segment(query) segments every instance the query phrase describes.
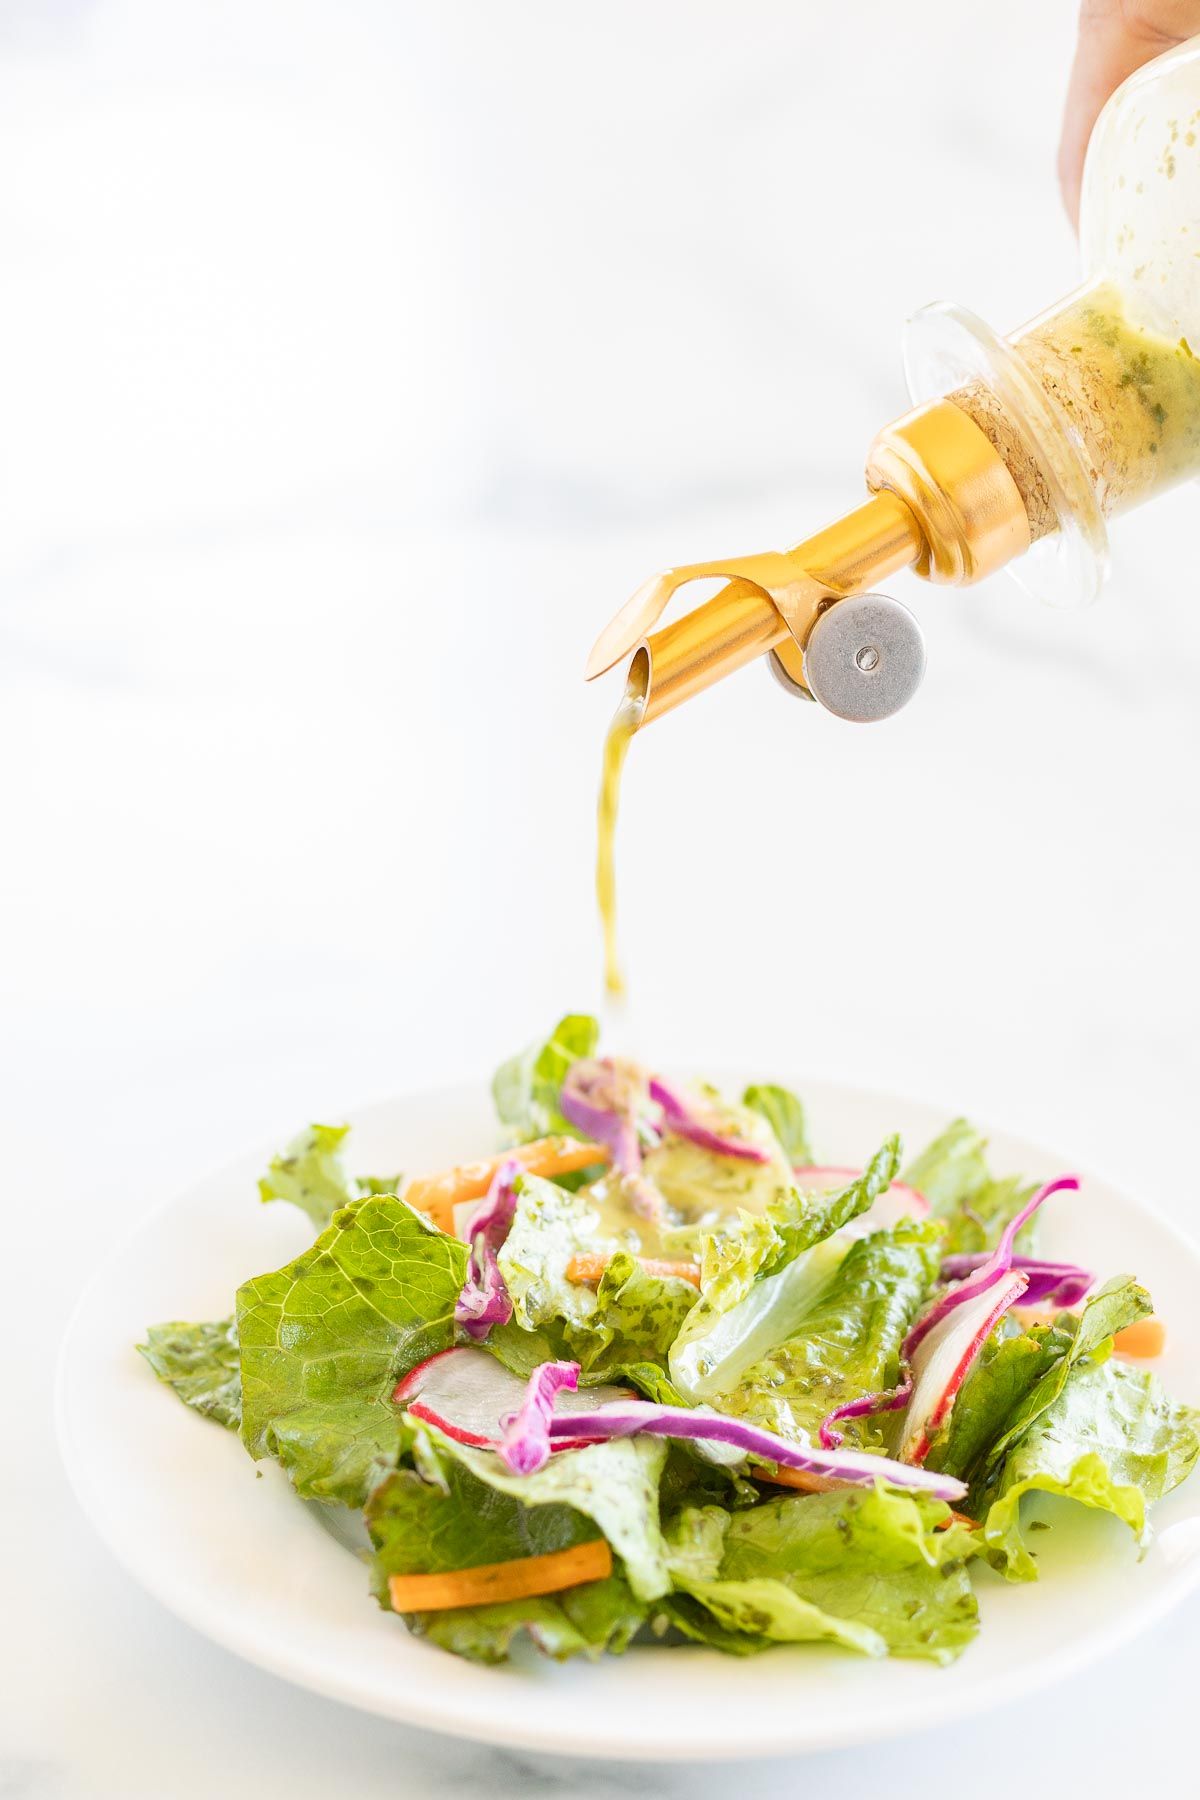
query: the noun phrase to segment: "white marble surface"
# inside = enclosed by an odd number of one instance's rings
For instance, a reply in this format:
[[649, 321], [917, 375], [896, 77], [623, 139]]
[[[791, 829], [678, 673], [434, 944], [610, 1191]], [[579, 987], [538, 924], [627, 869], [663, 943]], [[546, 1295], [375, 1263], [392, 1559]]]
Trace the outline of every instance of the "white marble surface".
[[[581, 657], [606, 612], [653, 566], [789, 541], [855, 496], [869, 434], [902, 407], [898, 323], [920, 301], [947, 293], [1010, 325], [1068, 284], [1074, 256], [1051, 176], [1072, 19], [1068, 0], [842, 6], [630, 0], [413, 5], [5, 0], [0, 9], [0, 757], [6, 802], [0, 919], [6, 1220], [5, 1577], [0, 1794], [62, 1800], [413, 1794], [717, 1795], [735, 1778], [715, 1771], [586, 1767], [477, 1749], [364, 1719], [246, 1669], [168, 1618], [113, 1568], [69, 1498], [51, 1440], [49, 1370], [64, 1313], [113, 1233], [240, 1145], [361, 1097], [482, 1071], [564, 1008], [599, 998], [589, 867], [598, 742], [614, 695], [579, 685]], [[896, 583], [927, 625], [931, 669], [920, 701], [890, 726], [859, 731], [787, 702], [756, 669], [650, 732], [634, 748], [621, 847], [634, 1009], [619, 1030], [665, 1059], [752, 1061], [926, 1093], [1048, 1139], [1126, 1179], [1194, 1227], [1196, 790], [1200, 616], [1194, 604], [1193, 489], [1126, 525], [1105, 600], [1078, 616], [1040, 612], [1000, 580], [968, 598]], [[1133, 1651], [988, 1727], [948, 1728], [934, 1758], [918, 1743], [757, 1769], [757, 1792], [815, 1791], [916, 1797], [956, 1768], [984, 1800], [1023, 1778], [1098, 1794], [1185, 1781], [1200, 1612], [1194, 1604]]]

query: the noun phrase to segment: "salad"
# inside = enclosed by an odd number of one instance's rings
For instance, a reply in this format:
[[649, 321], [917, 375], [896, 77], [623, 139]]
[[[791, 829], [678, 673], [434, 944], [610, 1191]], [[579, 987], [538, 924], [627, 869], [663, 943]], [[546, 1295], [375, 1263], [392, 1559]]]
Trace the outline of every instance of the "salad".
[[439, 1174], [351, 1177], [342, 1161], [347, 1128], [313, 1125], [269, 1165], [259, 1193], [305, 1212], [315, 1240], [286, 1267], [245, 1280], [226, 1319], [150, 1327], [141, 1354], [187, 1406], [240, 1436], [251, 1457], [278, 1462], [300, 1498], [363, 1513], [375, 1600], [443, 1649], [484, 1662], [501, 1662], [523, 1636], [552, 1658], [622, 1652], [641, 1642], [702, 1643], [734, 1655], [806, 1640], [948, 1664], [979, 1629], [973, 1572], [988, 1567], [1014, 1582], [1037, 1578], [1037, 1541], [1023, 1499], [1042, 1493], [1113, 1513], [1145, 1545], [1150, 1505], [1188, 1476], [1200, 1452], [1200, 1414], [1167, 1396], [1149, 1364], [1163, 1333], [1139, 1282], [1040, 1257], [1036, 1238], [1043, 1210], [1080, 1184], [1069, 1174], [1041, 1186], [990, 1172], [981, 1135], [961, 1118], [907, 1163], [893, 1137], [859, 1170], [819, 1164], [801, 1099], [778, 1085], [751, 1086], [736, 1100], [600, 1054], [596, 1020], [568, 1015], [545, 1040], [500, 1068], [492, 1088], [507, 1149]]

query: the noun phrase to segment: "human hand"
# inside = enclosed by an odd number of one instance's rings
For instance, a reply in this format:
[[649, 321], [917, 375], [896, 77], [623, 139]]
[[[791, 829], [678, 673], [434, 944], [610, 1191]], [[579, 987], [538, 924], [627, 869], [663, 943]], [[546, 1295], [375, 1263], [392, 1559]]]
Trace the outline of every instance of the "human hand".
[[1059, 153], [1059, 175], [1064, 201], [1073, 223], [1078, 224], [1083, 162], [1091, 132], [1101, 108], [1122, 81], [1142, 65], [1200, 31], [1200, 0], [1082, 0], [1076, 49], [1065, 110]]

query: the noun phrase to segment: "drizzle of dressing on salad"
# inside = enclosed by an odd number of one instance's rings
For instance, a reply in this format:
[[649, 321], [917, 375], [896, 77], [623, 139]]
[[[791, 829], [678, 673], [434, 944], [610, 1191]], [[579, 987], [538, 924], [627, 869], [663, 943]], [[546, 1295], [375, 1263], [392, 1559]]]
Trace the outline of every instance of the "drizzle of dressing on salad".
[[793, 1185], [793, 1174], [764, 1119], [750, 1109], [725, 1105], [721, 1110], [720, 1126], [771, 1152], [769, 1163], [753, 1163], [722, 1156], [682, 1139], [668, 1136], [659, 1147], [646, 1152], [642, 1170], [664, 1199], [663, 1217], [651, 1220], [637, 1210], [620, 1175], [609, 1172], [582, 1191], [588, 1203], [596, 1209], [595, 1235], [598, 1244], [608, 1244], [643, 1256], [685, 1259], [697, 1252], [702, 1234], [723, 1219], [742, 1212], [761, 1214]]
[[626, 689], [609, 728], [604, 747], [597, 818], [596, 895], [603, 929], [605, 984], [607, 993], [618, 997], [624, 990], [617, 935], [615, 856], [615, 837], [622, 773], [629, 745], [641, 722], [645, 707], [649, 665], [645, 653], [637, 654], [631, 666]]

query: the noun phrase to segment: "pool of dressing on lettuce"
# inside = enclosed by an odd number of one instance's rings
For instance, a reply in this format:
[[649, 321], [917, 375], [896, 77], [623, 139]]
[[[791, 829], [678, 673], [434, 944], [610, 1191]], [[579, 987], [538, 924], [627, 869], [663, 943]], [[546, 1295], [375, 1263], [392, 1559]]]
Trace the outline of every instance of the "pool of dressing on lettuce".
[[760, 1164], [717, 1154], [675, 1136], [644, 1155], [642, 1171], [664, 1197], [666, 1217], [662, 1221], [648, 1219], [636, 1209], [630, 1191], [617, 1174], [608, 1174], [580, 1192], [596, 1216], [591, 1231], [598, 1245], [606, 1245], [646, 1257], [683, 1260], [698, 1250], [700, 1234], [723, 1217], [740, 1210], [762, 1214], [772, 1199], [792, 1186], [793, 1176], [765, 1120], [752, 1110], [714, 1102], [715, 1128], [767, 1149], [771, 1160]]

